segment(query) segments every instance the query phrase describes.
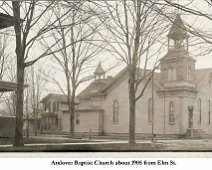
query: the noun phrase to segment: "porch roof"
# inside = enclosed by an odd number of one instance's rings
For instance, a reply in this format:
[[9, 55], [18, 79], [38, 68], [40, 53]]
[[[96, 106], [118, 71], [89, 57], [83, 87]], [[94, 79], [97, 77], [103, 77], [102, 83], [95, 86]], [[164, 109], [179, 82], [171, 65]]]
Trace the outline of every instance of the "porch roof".
[[11, 82], [0, 80], [0, 92], [15, 91], [17, 90], [17, 83], [13, 82]]
[[41, 113], [41, 116], [44, 117], [57, 117], [59, 115], [57, 113], [53, 112], [45, 112]]
[[11, 16], [6, 14], [0, 13], [0, 29], [3, 29], [14, 25], [14, 17]]

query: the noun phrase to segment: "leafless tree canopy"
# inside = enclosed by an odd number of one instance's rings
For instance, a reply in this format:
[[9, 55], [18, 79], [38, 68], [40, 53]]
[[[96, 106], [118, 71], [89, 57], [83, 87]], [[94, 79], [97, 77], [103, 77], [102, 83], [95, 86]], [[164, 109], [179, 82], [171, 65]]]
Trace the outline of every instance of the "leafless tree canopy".
[[[68, 97], [70, 115], [70, 129], [71, 137], [74, 137], [74, 120], [75, 110], [74, 106], [77, 88], [80, 84], [93, 78], [92, 76], [87, 74], [88, 70], [92, 70], [100, 52], [104, 51], [115, 57], [116, 62], [125, 65], [129, 78], [129, 111], [130, 115], [129, 124], [129, 143], [135, 143], [135, 123], [136, 115], [135, 110], [136, 102], [142, 97], [145, 90], [159, 64], [158, 60], [166, 47], [166, 35], [176, 13], [180, 13], [192, 15], [198, 20], [199, 17], [209, 23], [212, 21], [212, 15], [211, 11], [212, 3], [210, 0], [205, 0], [201, 2], [205, 8], [200, 8], [199, 1], [195, 0], [189, 1], [149, 0], [133, 0], [111, 1], [106, 0], [98, 1], [82, 1], [77, 1], [2, 1], [0, 7], [1, 11], [9, 15], [14, 16], [14, 32], [10, 33], [16, 41], [15, 55], [16, 55], [15, 69], [8, 65], [14, 55], [7, 52], [8, 42], [7, 31], [1, 36], [0, 57], [0, 80], [9, 70], [14, 73], [10, 80], [16, 79], [18, 84], [16, 96], [9, 96], [14, 100], [11, 112], [16, 112], [16, 133], [14, 146], [23, 146], [23, 124], [24, 112], [26, 112], [27, 119], [31, 118], [27, 115], [31, 112], [36, 121], [39, 108], [39, 101], [46, 82], [41, 77], [43, 68], [32, 66], [45, 57], [49, 57], [51, 62], [57, 65], [65, 76], [67, 88], [64, 90], [58, 80], [54, 77], [52, 79]], [[211, 52], [212, 36], [211, 28], [206, 30], [196, 26], [195, 21], [193, 23], [185, 22], [186, 29], [191, 35], [191, 45], [201, 47], [201, 52], [193, 51], [198, 55], [200, 54], [205, 55]], [[24, 95], [24, 83], [27, 82], [30, 86]], [[11, 106], [10, 98], [6, 97], [7, 104]]]

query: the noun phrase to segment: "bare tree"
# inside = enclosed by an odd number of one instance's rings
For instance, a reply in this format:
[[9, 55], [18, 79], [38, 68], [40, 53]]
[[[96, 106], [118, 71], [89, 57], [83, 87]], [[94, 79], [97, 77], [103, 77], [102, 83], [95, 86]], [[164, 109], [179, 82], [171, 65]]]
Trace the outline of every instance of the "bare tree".
[[[58, 43], [56, 48], [61, 52], [52, 54], [57, 63], [62, 70], [65, 76], [66, 82], [66, 90], [62, 91], [67, 97], [70, 115], [70, 137], [74, 139], [75, 125], [75, 103], [76, 93], [77, 89], [80, 84], [93, 78], [93, 76], [89, 76], [87, 73], [93, 68], [94, 58], [103, 48], [103, 42], [97, 45], [93, 45], [96, 38], [97, 32], [101, 27], [102, 24], [100, 23], [93, 25], [92, 29], [89, 27], [88, 22], [90, 25], [94, 16], [86, 7], [86, 3], [82, 1], [76, 1], [72, 2], [68, 2], [66, 8], [70, 8], [74, 4], [75, 8], [71, 12], [69, 15], [69, 19], [65, 20], [66, 21], [60, 19], [61, 12], [60, 9], [54, 10], [54, 14], [58, 20], [60, 28], [56, 32], [52, 33], [52, 38], [53, 36], [55, 43], [59, 37], [63, 40], [59, 43]], [[49, 47], [48, 42], [43, 39], [43, 45], [48, 49]], [[65, 24], [71, 25], [70, 28], [64, 29], [62, 25], [67, 25]], [[60, 88], [61, 90], [61, 84], [55, 79], [53, 79]]]
[[[24, 88], [24, 82], [25, 68], [32, 65], [39, 60], [44, 57], [56, 52], [57, 51], [51, 51], [49, 50], [57, 44], [57, 43], [51, 45], [50, 48], [41, 54], [34, 58], [32, 58], [31, 52], [32, 48], [38, 39], [42, 36], [49, 31], [53, 31], [56, 27], [51, 26], [56, 23], [58, 19], [52, 20], [55, 19], [50, 16], [46, 16], [46, 12], [54, 8], [55, 1], [12, 1], [12, 6], [10, 6], [9, 2], [5, 2], [0, 8], [9, 14], [11, 9], [14, 16], [14, 24], [16, 43], [17, 69], [17, 92], [16, 97], [17, 95], [16, 112], [16, 124], [15, 135], [14, 146], [24, 146], [23, 137], [23, 102], [24, 94], [23, 96]], [[62, 17], [64, 18], [66, 15], [65, 13]], [[51, 19], [51, 24], [49, 23]], [[38, 30], [37, 32], [34, 30]]]
[[[16, 115], [16, 93], [15, 91], [13, 92], [9, 92], [11, 93], [5, 92], [7, 93], [2, 93], [2, 96], [1, 97], [6, 106], [7, 113], [8, 113], [13, 116]], [[5, 60], [5, 63], [8, 63], [6, 67], [7, 67], [7, 68], [2, 76], [9, 81], [14, 82], [16, 81], [16, 70], [15, 65], [16, 67], [16, 60], [15, 62], [14, 58], [12, 54], [10, 59], [10, 57]]]
[[[155, 4], [151, 3], [147, 0], [134, 0], [132, 1], [125, 0], [121, 1], [110, 2], [106, 1], [103, 3], [95, 3], [95, 5], [99, 7], [99, 10], [103, 9], [101, 13], [107, 12], [106, 14], [108, 17], [108, 22], [103, 21], [99, 18], [107, 29], [109, 35], [109, 38], [103, 34], [101, 36], [110, 48], [109, 50], [114, 52], [124, 63], [126, 67], [129, 78], [128, 77], [129, 97], [129, 143], [131, 144], [135, 143], [135, 134], [136, 106], [136, 102], [142, 97], [145, 90], [151, 78], [154, 71], [158, 65], [158, 56], [156, 56], [160, 54], [160, 48], [162, 48], [163, 42], [159, 37], [165, 33], [167, 27], [160, 16], [157, 16], [153, 8]], [[155, 56], [153, 67], [152, 71], [147, 71], [148, 66], [151, 59]], [[153, 52], [150, 50], [155, 48], [159, 49]], [[140, 67], [143, 67], [143, 72], [141, 73]]]
[[[160, 15], [172, 22], [174, 21], [173, 14], [180, 13], [183, 15], [188, 15], [193, 17], [193, 21], [189, 23], [184, 22], [184, 23], [186, 27], [186, 31], [188, 31], [192, 37], [192, 45], [190, 42], [190, 46], [194, 46], [202, 50], [203, 51], [195, 56], [206, 55], [212, 52], [211, 48], [212, 40], [211, 27], [210, 27], [212, 20], [212, 15], [211, 11], [212, 5], [212, 1], [208, 0], [198, 1], [199, 0], [181, 1], [157, 0], [151, 0], [148, 2], [156, 4], [154, 6], [154, 10]], [[196, 50], [194, 54], [198, 51]]]
[[40, 108], [40, 102], [39, 104], [42, 95], [45, 89], [46, 84], [46, 80], [44, 72], [44, 69], [42, 65], [44, 64], [43, 62], [39, 62], [34, 65], [32, 65], [29, 69], [28, 67], [27, 77], [27, 81], [26, 83], [28, 87], [27, 88], [26, 100], [25, 104], [26, 102], [25, 108], [26, 106], [26, 117], [31, 119], [32, 121], [33, 119], [34, 135], [37, 136], [38, 132], [37, 133], [38, 124], [38, 116]]

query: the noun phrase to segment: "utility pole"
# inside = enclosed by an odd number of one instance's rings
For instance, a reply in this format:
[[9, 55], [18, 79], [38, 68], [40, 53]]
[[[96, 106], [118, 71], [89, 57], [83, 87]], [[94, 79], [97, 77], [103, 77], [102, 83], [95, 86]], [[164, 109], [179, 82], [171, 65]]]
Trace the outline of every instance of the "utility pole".
[[154, 70], [153, 68], [152, 75], [152, 142], [154, 142]]
[[[28, 103], [29, 105], [29, 94], [28, 90], [29, 90], [27, 86], [27, 90], [26, 103], [26, 114], [27, 118], [26, 116], [27, 121], [26, 134], [28, 139], [29, 135], [29, 125], [30, 121], [29, 112]], [[28, 82], [26, 78], [26, 80], [26, 85]]]

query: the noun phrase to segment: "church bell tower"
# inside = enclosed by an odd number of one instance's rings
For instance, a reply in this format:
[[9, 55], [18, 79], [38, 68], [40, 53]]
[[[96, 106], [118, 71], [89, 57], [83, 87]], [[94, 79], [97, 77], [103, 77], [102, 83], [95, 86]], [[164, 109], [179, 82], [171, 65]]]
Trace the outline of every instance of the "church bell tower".
[[177, 14], [175, 19], [173, 23], [167, 36], [168, 40], [168, 51], [166, 55], [160, 60], [160, 68], [162, 77], [161, 82], [164, 89], [171, 90], [187, 90], [194, 90], [195, 88], [195, 60], [191, 57], [189, 56], [188, 49], [189, 44], [188, 42], [189, 36], [186, 30], [186, 28], [179, 14]]

